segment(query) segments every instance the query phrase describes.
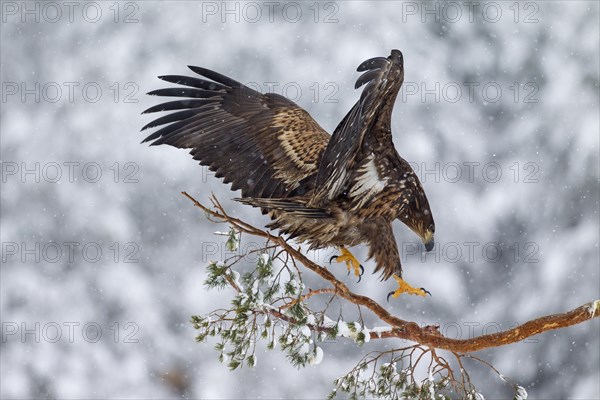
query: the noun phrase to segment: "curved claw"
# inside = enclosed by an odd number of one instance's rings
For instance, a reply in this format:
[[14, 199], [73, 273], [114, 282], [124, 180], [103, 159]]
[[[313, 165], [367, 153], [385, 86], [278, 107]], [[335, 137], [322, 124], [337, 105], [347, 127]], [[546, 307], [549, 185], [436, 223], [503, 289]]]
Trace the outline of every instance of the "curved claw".
[[389, 304], [389, 298], [396, 292], [392, 291], [388, 293], [387, 297], [387, 301]]
[[339, 256], [335, 255], [331, 257], [329, 261], [329, 264], [331, 264], [333, 260], [339, 258], [337, 257]]
[[364, 273], [364, 268], [361, 263], [359, 266], [360, 268], [360, 274], [358, 275], [358, 279], [357, 283], [361, 283], [360, 282]]
[[422, 290], [424, 293], [429, 295], [432, 296], [432, 295], [429, 291], [422, 287], [419, 289]]

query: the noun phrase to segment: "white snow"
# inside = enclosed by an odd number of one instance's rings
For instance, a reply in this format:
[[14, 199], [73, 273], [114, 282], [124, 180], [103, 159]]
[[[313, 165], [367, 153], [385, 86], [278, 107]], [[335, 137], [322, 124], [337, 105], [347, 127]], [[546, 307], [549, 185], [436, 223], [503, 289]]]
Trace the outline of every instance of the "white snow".
[[516, 389], [515, 400], [525, 400], [528, 398], [528, 394], [526, 390], [522, 387], [518, 385], [517, 384]]
[[270, 258], [269, 254], [265, 253], [262, 253], [260, 256], [261, 263], [264, 265], [268, 264], [269, 260], [270, 262]]
[[350, 337], [351, 333], [351, 332], [348, 326], [344, 321], [340, 320], [337, 324], [337, 336], [348, 337]]
[[592, 317], [597, 313], [600, 308], [600, 299], [593, 302], [592, 303], [588, 308], [588, 311], [590, 315], [590, 317]]
[[380, 327], [375, 327], [370, 329], [370, 332], [377, 334], [378, 337], [381, 338], [381, 334], [384, 332], [388, 332], [392, 331], [392, 328], [388, 326], [382, 326]]
[[300, 330], [301, 334], [306, 337], [310, 337], [311, 336], [311, 332], [310, 328], [306, 325], [305, 325], [300, 328]]
[[315, 349], [314, 353], [311, 353], [308, 358], [309, 362], [309, 364], [313, 365], [317, 365], [321, 363], [323, 359], [324, 354], [322, 348], [317, 346]]

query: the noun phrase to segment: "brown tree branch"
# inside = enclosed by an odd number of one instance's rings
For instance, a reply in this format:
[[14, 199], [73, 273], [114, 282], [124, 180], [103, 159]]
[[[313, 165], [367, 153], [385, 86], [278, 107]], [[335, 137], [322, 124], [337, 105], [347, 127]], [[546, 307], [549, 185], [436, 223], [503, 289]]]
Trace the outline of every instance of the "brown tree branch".
[[299, 302], [303, 302], [316, 295], [323, 294], [337, 294], [336, 289], [332, 288], [326, 288], [322, 289], [309, 289], [308, 293], [303, 295], [299, 298], [280, 308], [285, 309], [291, 307], [295, 304]]
[[[518, 342], [537, 334], [578, 324], [600, 316], [600, 300], [593, 301], [565, 313], [546, 316], [532, 320], [514, 328], [501, 332], [479, 336], [468, 339], [454, 339], [445, 337], [436, 329], [429, 327], [421, 327], [414, 322], [404, 320], [391, 314], [382, 306], [368, 297], [351, 292], [347, 286], [336, 278], [330, 271], [307, 258], [300, 250], [295, 250], [282, 236], [274, 236], [267, 232], [238, 219], [228, 215], [216, 198], [212, 196], [211, 201], [216, 210], [211, 209], [201, 204], [186, 192], [181, 193], [192, 201], [195, 206], [200, 208], [210, 216], [232, 225], [236, 230], [267, 239], [281, 247], [294, 259], [324, 279], [332, 284], [333, 288], [324, 290], [318, 293], [334, 293], [354, 304], [367, 308], [383, 321], [391, 326], [391, 330], [379, 333], [371, 332], [371, 339], [395, 337], [412, 341], [433, 348], [442, 349], [457, 353], [471, 353], [488, 348], [501, 346]], [[314, 327], [318, 330], [328, 329], [321, 327]], [[308, 297], [312, 296], [309, 291]]]

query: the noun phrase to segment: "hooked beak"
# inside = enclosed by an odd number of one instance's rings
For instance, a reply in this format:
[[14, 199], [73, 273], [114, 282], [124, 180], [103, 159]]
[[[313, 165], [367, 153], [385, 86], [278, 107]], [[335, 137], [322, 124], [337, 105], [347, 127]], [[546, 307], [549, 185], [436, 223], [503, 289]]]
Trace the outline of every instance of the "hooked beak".
[[427, 252], [431, 251], [434, 247], [434, 243], [433, 237], [429, 242], [425, 243], [425, 248]]
[[434, 239], [434, 235], [432, 231], [427, 230], [423, 239], [423, 242], [427, 251], [429, 252], [430, 251], [434, 248], [435, 243]]

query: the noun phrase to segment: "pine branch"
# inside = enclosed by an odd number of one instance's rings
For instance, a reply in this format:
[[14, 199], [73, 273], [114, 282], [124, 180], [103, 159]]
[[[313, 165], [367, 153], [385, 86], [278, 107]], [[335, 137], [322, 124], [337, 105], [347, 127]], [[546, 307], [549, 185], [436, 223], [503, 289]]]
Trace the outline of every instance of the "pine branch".
[[[257, 228], [239, 219], [228, 215], [214, 195], [210, 198], [215, 209], [211, 209], [203, 205], [187, 193], [181, 192], [197, 206], [215, 219], [232, 225], [235, 229], [248, 234], [267, 239], [278, 245], [294, 259], [330, 283], [333, 288], [312, 291], [305, 295], [303, 300], [314, 295], [324, 293], [333, 293], [358, 306], [363, 306], [393, 328], [389, 331], [377, 333], [370, 332], [371, 339], [387, 338], [394, 337], [405, 339], [433, 348], [446, 350], [456, 353], [470, 353], [493, 347], [497, 347], [522, 341], [534, 335], [552, 330], [564, 328], [584, 322], [600, 316], [600, 300], [593, 301], [565, 313], [546, 316], [532, 320], [509, 330], [475, 337], [468, 339], [454, 339], [443, 336], [435, 327], [421, 327], [417, 323], [404, 320], [389, 313], [386, 309], [371, 298], [354, 293], [342, 282], [337, 279], [330, 271], [307, 258], [300, 250], [293, 248], [282, 236], [274, 236], [262, 229]], [[315, 327], [321, 331], [328, 329]]]

